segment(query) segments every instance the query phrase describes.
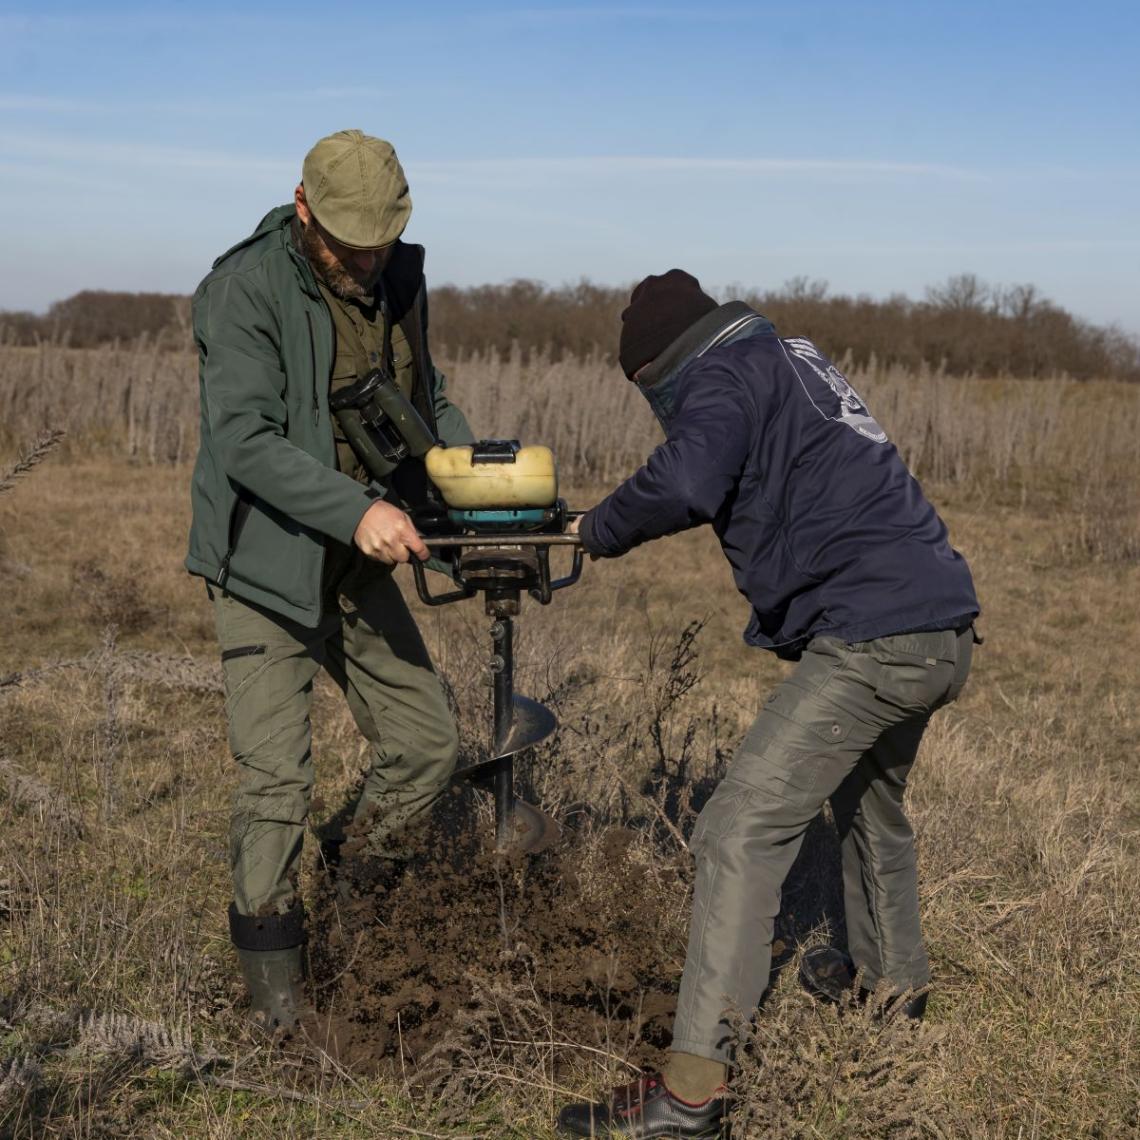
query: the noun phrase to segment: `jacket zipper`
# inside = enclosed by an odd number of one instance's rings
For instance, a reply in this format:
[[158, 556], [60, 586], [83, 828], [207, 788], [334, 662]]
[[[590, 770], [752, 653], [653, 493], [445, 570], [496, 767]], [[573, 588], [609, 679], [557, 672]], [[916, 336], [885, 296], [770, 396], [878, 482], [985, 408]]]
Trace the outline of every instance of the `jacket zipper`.
[[230, 516], [229, 531], [229, 547], [221, 563], [218, 575], [215, 580], [217, 587], [224, 588], [228, 578], [230, 562], [235, 552], [237, 543], [252, 506], [251, 500], [245, 497], [245, 492], [239, 490], [239, 496], [235, 503]]
[[433, 434], [438, 434], [428, 363], [426, 340], [423, 335], [423, 302], [418, 289], [407, 314], [408, 324], [403, 326], [413, 359], [413, 373], [415, 380], [413, 391], [413, 403], [418, 405]]
[[741, 331], [749, 324], [761, 319], [760, 314], [752, 314], [743, 317], [735, 321], [715, 335], [706, 346], [697, 353], [697, 357], [703, 356], [708, 351], [718, 346], [730, 337]]
[[[319, 396], [319, 379], [314, 327], [311, 310], [307, 307], [305, 311], [309, 339], [311, 364], [313, 383], [313, 421], [315, 427], [320, 424]], [[321, 585], [324, 579], [324, 571], [327, 554], [328, 542], [327, 536], [322, 538], [316, 578], [316, 592], [318, 600], [318, 607], [320, 607]], [[330, 415], [330, 433], [333, 437], [332, 441], [335, 464], [336, 443], [334, 426]], [[319, 303], [328, 310], [322, 297]], [[328, 382], [327, 374], [324, 383]]]
[[306, 319], [308, 328], [313, 382], [313, 421], [316, 426], [319, 422], [319, 401], [317, 381], [317, 366], [314, 329], [310, 310], [306, 309]]

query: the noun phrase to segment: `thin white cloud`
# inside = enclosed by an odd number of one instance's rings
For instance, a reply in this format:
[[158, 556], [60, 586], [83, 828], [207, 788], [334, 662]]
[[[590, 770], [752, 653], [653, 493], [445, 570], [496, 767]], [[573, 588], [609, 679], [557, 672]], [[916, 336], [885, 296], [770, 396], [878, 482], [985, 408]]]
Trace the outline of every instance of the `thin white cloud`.
[[853, 177], [927, 177], [965, 181], [988, 181], [991, 176], [983, 172], [951, 165], [873, 160], [689, 157], [676, 156], [585, 156], [572, 158], [519, 158], [425, 161], [409, 161], [406, 165], [419, 176], [439, 181], [456, 181], [466, 179], [501, 181], [521, 176], [540, 177], [640, 175], [649, 174], [731, 174], [762, 176], [807, 176], [825, 180]]
[[10, 162], [13, 158], [60, 162], [66, 164], [84, 163], [105, 164], [135, 168], [194, 170], [240, 174], [254, 177], [287, 178], [295, 175], [297, 163], [227, 153], [140, 143], [95, 142], [72, 137], [42, 137], [0, 132], [0, 155]]
[[[147, 100], [148, 112], [196, 116], [209, 115], [262, 114], [267, 107], [278, 106], [284, 102], [302, 104], [318, 101], [356, 100], [374, 102], [391, 96], [379, 87], [329, 87], [271, 92], [261, 91], [241, 95], [239, 99], [205, 98], [166, 100]], [[25, 93], [0, 93], [0, 111], [39, 112], [67, 115], [78, 114], [118, 115], [125, 112], [138, 113], [137, 103], [121, 101], [93, 101]]]
[[[524, 177], [549, 178], [676, 174], [717, 174], [763, 176], [807, 176], [826, 180], [853, 176], [876, 177], [925, 177], [985, 182], [989, 174], [948, 165], [872, 160], [684, 157], [676, 156], [585, 156], [564, 158], [516, 158], [406, 161], [409, 171], [415, 178], [440, 183], [471, 181], [500, 183]], [[278, 177], [294, 173], [296, 162], [196, 149], [135, 142], [100, 142], [71, 137], [49, 137], [0, 132], [0, 145], [7, 159], [15, 157], [74, 162], [128, 163], [136, 166], [207, 170], [222, 170]]]
[[319, 87], [310, 92], [292, 93], [294, 98], [299, 98], [303, 100], [313, 99], [328, 100], [352, 99], [367, 100], [378, 99], [390, 97], [390, 93], [380, 88], [365, 86], [348, 86], [344, 87]]
[[9, 36], [41, 30], [52, 31], [70, 31], [82, 26], [82, 21], [73, 17], [33, 15], [25, 13], [0, 14], [0, 34]]
[[940, 255], [949, 254], [965, 256], [977, 255], [1085, 252], [1115, 252], [1124, 249], [1140, 248], [1140, 237], [1088, 238], [1076, 238], [1014, 241], [960, 242], [955, 243], [918, 241], [901, 243], [893, 242], [883, 243], [867, 242], [855, 243], [818, 241], [784, 246], [765, 246], [764, 253], [794, 254], [813, 248], [835, 255], [888, 255], [907, 254]]
[[[191, 6], [184, 4], [181, 11], [175, 6], [138, 6], [112, 13], [102, 10], [98, 4], [91, 4], [86, 11], [78, 8], [62, 15], [28, 12], [9, 14], [0, 12], [0, 34], [38, 36], [42, 39], [49, 35], [83, 36], [108, 35], [120, 40], [124, 35], [135, 36], [154, 32], [173, 33], [200, 27], [202, 19]], [[255, 13], [248, 13], [236, 5], [231, 11], [211, 13], [211, 26], [214, 31], [263, 31], [263, 18]]]
[[106, 110], [102, 105], [85, 100], [26, 94], [0, 94], [0, 111], [42, 111], [64, 113], [87, 113]]
[[36, 187], [36, 197], [41, 200], [45, 190], [70, 193], [78, 189], [86, 194], [99, 193], [127, 197], [135, 190], [134, 184], [128, 179], [94, 174], [91, 169], [63, 168], [57, 165], [16, 162], [9, 162], [0, 156], [0, 174], [4, 175], [0, 189], [0, 200], [10, 199], [14, 202], [22, 200], [21, 210], [27, 211], [27, 187]]
[[711, 9], [707, 6], [689, 6], [673, 7], [658, 5], [565, 5], [551, 8], [523, 7], [503, 8], [483, 13], [487, 20], [499, 23], [550, 25], [640, 22], [666, 22], [682, 24], [743, 23], [763, 18], [763, 12], [746, 9]]
[[[425, 160], [403, 159], [413, 184], [497, 188], [564, 183], [568, 180], [706, 177], [805, 180], [823, 184], [917, 179], [978, 185], [1014, 179], [1057, 181], [1065, 179], [1104, 179], [1110, 172], [1068, 169], [987, 171], [950, 164], [874, 159], [786, 158], [669, 156], [581, 156], [573, 157], [519, 157]], [[118, 168], [211, 172], [278, 183], [296, 176], [299, 158], [278, 159], [231, 152], [130, 141], [100, 141], [75, 134], [44, 135], [0, 130], [0, 162], [111, 164]], [[20, 99], [45, 109], [70, 110], [70, 100], [53, 101], [37, 97], [0, 95], [0, 109], [15, 109]], [[1111, 171], [1112, 179], [1133, 181], [1139, 176], [1134, 170]]]

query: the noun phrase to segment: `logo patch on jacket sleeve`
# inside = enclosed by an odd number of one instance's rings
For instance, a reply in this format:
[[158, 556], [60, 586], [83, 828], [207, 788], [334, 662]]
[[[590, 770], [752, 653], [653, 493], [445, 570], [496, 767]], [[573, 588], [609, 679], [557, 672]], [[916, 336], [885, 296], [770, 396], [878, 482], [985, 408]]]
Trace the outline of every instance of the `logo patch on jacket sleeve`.
[[[807, 338], [781, 338], [780, 343], [808, 398], [816, 409], [824, 418], [844, 424], [871, 441], [879, 443], [887, 442], [887, 434], [873, 417], [862, 399], [835, 365]], [[811, 371], [806, 375], [796, 361], [806, 363]]]

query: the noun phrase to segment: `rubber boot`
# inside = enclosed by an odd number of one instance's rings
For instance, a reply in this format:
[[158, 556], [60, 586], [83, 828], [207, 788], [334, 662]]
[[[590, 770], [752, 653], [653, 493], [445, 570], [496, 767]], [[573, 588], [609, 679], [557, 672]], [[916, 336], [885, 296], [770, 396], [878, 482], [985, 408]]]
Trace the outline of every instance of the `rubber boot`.
[[237, 951], [243, 978], [251, 1000], [250, 1020], [259, 1028], [269, 1033], [294, 1031], [307, 1007], [303, 976], [304, 912], [299, 906], [287, 914], [258, 917], [240, 915], [231, 903], [229, 914], [231, 938]]
[[304, 1004], [302, 962], [302, 946], [273, 951], [254, 951], [237, 949], [243, 978], [251, 999], [250, 1019], [259, 1027], [269, 1032], [294, 1029], [299, 1022], [301, 1010]]

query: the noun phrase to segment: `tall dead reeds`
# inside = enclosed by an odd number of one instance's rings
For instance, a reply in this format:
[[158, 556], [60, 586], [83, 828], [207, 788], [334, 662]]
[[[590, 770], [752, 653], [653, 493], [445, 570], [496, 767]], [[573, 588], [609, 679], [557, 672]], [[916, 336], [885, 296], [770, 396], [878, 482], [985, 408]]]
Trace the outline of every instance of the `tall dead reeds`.
[[[1100, 483], [1140, 464], [1140, 385], [1065, 380], [987, 380], [951, 377], [938, 370], [881, 366], [873, 357], [864, 368], [840, 362], [919, 480], [972, 487], [1039, 489], [1070, 471], [1081, 484]], [[61, 442], [60, 428], [69, 434], [68, 449], [81, 454], [118, 456], [140, 463], [180, 463], [192, 460], [197, 446], [198, 386], [194, 354], [164, 351], [154, 344], [79, 350], [46, 343], [33, 348], [0, 347], [0, 449], [18, 449], [20, 441], [34, 435], [38, 441], [8, 477], [13, 480]], [[636, 470], [662, 436], [647, 405], [608, 357], [596, 351], [581, 357], [557, 357], [549, 351], [526, 354], [517, 346], [504, 356], [493, 349], [442, 362], [450, 378], [450, 396], [465, 412], [477, 436], [512, 437], [553, 447], [563, 479], [581, 486], [613, 482]], [[41, 424], [57, 423], [57, 431], [41, 437]]]

